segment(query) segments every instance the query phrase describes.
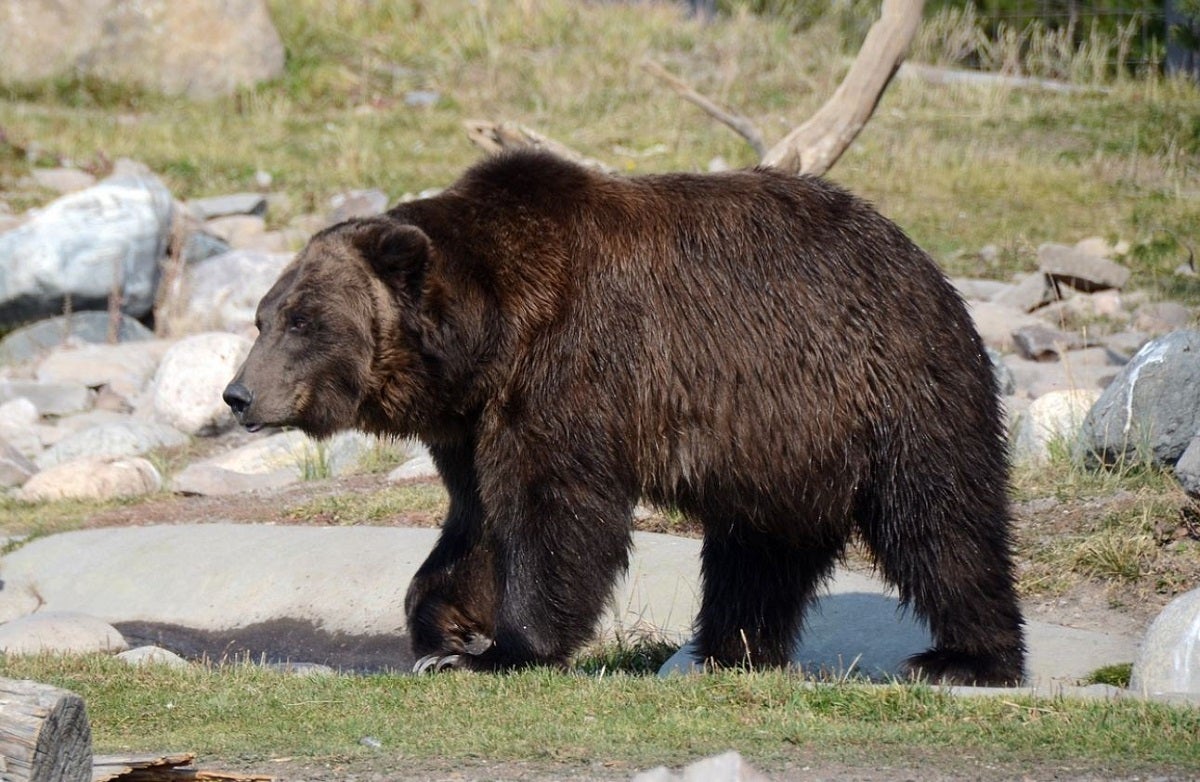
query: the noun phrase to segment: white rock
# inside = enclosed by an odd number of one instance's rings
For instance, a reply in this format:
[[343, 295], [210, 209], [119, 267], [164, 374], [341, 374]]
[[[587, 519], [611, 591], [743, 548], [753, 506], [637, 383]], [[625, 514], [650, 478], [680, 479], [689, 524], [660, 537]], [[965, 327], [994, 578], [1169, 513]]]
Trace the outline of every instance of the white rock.
[[156, 646], [149, 645], [135, 648], [117, 654], [116, 658], [133, 666], [160, 665], [172, 668], [184, 668], [189, 665], [188, 661], [173, 652]]
[[24, 454], [5, 440], [0, 437], [0, 489], [20, 486], [36, 472], [37, 468]]
[[74, 383], [93, 388], [106, 386], [126, 399], [132, 399], [142, 390], [153, 376], [159, 362], [172, 343], [161, 340], [144, 341], [113, 344], [91, 344], [63, 347], [54, 350], [37, 366], [36, 375], [40, 382]]
[[97, 652], [118, 652], [126, 649], [127, 645], [120, 633], [110, 625], [94, 617], [83, 613], [67, 611], [48, 611], [29, 615], [0, 625], [0, 650], [9, 655], [32, 655], [42, 653], [73, 654], [85, 654]]
[[68, 416], [90, 409], [94, 402], [95, 394], [86, 386], [76, 383], [44, 383], [22, 380], [0, 380], [0, 402], [5, 402], [20, 398], [24, 398], [33, 403], [41, 416]]
[[138, 456], [159, 448], [179, 447], [188, 444], [189, 437], [165, 424], [155, 422], [126, 420], [87, 428], [69, 435], [38, 456], [35, 461], [39, 468], [44, 469], [85, 457], [109, 457]]
[[388, 482], [398, 482], [408, 480], [438, 478], [439, 474], [433, 460], [432, 456], [423, 444], [415, 443], [409, 458], [387, 475]]
[[138, 457], [126, 458], [85, 458], [59, 464], [42, 471], [31, 477], [17, 493], [18, 499], [33, 502], [63, 499], [108, 499], [137, 496], [159, 491], [163, 482], [156, 468], [148, 460]]
[[55, 168], [36, 168], [31, 171], [32, 178], [39, 186], [60, 194], [67, 194], [88, 188], [96, 184], [96, 178], [92, 175], [79, 169], [66, 167], [57, 167]]
[[1102, 393], [1093, 388], [1049, 392], [1035, 399], [1018, 421], [1013, 454], [1014, 460], [1041, 463], [1048, 461], [1056, 448], [1065, 448], [1068, 454], [1073, 453], [1077, 447], [1083, 421], [1091, 407]]
[[207, 333], [185, 338], [169, 349], [161, 361], [154, 381], [153, 410], [158, 419], [187, 434], [206, 435], [218, 433], [234, 425], [234, 417], [220, 396], [249, 351], [251, 342], [243, 337], [226, 333]]
[[969, 312], [979, 333], [987, 345], [1002, 352], [1007, 352], [1013, 349], [1012, 333], [1016, 328], [1042, 324], [1041, 320], [1016, 308], [985, 301], [970, 301], [968, 305]]
[[664, 766], [638, 773], [632, 778], [633, 782], [768, 782], [768, 778], [751, 767], [737, 751], [732, 750], [722, 754], [709, 757], [692, 763], [685, 767], [678, 773], [673, 773]]
[[1148, 629], [1133, 667], [1130, 690], [1153, 696], [1183, 695], [1200, 700], [1200, 589], [1194, 589], [1174, 599], [1165, 607]]
[[192, 333], [198, 330], [216, 330], [236, 332], [253, 328], [257, 304], [274, 283], [293, 255], [289, 253], [267, 253], [245, 250], [236, 250], [197, 262], [186, 269], [184, 286], [187, 296], [184, 304], [168, 325], [174, 333]]

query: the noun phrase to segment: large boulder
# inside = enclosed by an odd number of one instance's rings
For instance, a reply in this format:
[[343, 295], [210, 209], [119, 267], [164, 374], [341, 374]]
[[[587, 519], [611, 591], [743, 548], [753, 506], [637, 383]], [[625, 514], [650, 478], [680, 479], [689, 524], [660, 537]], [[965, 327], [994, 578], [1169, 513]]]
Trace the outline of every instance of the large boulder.
[[[107, 342], [112, 318], [108, 311], [74, 311], [69, 315], [62, 315], [38, 321], [10, 332], [0, 342], [0, 364], [16, 364], [34, 360], [40, 356], [66, 344]], [[121, 314], [116, 325], [116, 339], [120, 343], [153, 339], [154, 333], [128, 315]]]
[[0, 0], [0, 26], [5, 44], [0, 48], [0, 75], [11, 84], [79, 74], [195, 98], [215, 97], [283, 74], [284, 48], [269, 16], [265, 0], [141, 0], [135, 3], [122, 0], [77, 0], [68, 4], [58, 0]]
[[293, 256], [289, 253], [268, 253], [245, 250], [235, 250], [191, 264], [185, 271], [183, 284], [185, 301], [172, 315], [167, 327], [174, 333], [183, 333], [204, 330], [218, 330], [238, 332], [253, 328], [258, 303], [274, 283]]
[[159, 275], [159, 260], [164, 256], [170, 232], [173, 201], [165, 185], [154, 176], [121, 175], [108, 178], [96, 186], [57, 199], [16, 229], [0, 234], [0, 325], [60, 314], [67, 300], [77, 309], [104, 309], [115, 286], [120, 290], [122, 311], [139, 318], [152, 309]]
[[1132, 671], [1130, 689], [1151, 696], [1183, 696], [1200, 701], [1200, 589], [1194, 589], [1176, 598], [1164, 608], [1148, 629]]
[[187, 436], [169, 426], [157, 422], [128, 420], [93, 426], [68, 435], [38, 456], [34, 461], [39, 468], [44, 469], [87, 456], [99, 457], [139, 456], [160, 448], [180, 447], [190, 442]]
[[160, 363], [154, 380], [153, 411], [158, 419], [185, 433], [195, 435], [213, 435], [234, 425], [232, 413], [222, 399], [222, 392], [248, 354], [251, 344], [249, 340], [235, 334], [212, 332], [185, 338], [168, 350]]
[[103, 500], [141, 496], [158, 491], [162, 486], [162, 477], [148, 460], [138, 457], [127, 458], [119, 457], [94, 458], [88, 457], [58, 464], [33, 475], [16, 494], [18, 499], [29, 502], [69, 499]]
[[1104, 463], [1115, 463], [1131, 460], [1147, 460], [1166, 465], [1175, 465], [1200, 427], [1200, 331], [1176, 331], [1146, 344], [1104, 391], [1084, 421], [1082, 436], [1085, 446]]

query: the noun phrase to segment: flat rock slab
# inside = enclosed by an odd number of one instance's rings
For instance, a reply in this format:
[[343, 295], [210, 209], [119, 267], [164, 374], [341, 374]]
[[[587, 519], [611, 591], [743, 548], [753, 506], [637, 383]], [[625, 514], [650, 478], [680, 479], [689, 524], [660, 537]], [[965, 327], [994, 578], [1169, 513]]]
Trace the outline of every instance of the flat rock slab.
[[[266, 653], [263, 638], [293, 636], [309, 644], [342, 644], [351, 659], [374, 658], [387, 647], [393, 650], [400, 668], [409, 656], [401, 641], [404, 635], [403, 597], [409, 581], [434, 544], [438, 530], [388, 527], [294, 527], [218, 523], [86, 530], [38, 538], [5, 556], [0, 564], [5, 583], [0, 595], [0, 622], [40, 610], [79, 611], [111, 623], [140, 643], [154, 643], [191, 632], [196, 649], [202, 651], [217, 637], [255, 636], [244, 648]], [[809, 664], [832, 671], [868, 667], [880, 659], [884, 667], [925, 648], [928, 636], [922, 627], [900, 611], [894, 595], [876, 578], [839, 570], [819, 608], [811, 616], [805, 644]], [[689, 634], [699, 601], [699, 540], [637, 532], [629, 573], [616, 592], [602, 628], [606, 632], [653, 628], [680, 642]], [[1134, 638], [1029, 621], [1028, 632], [1030, 682], [1037, 684], [1073, 684], [1101, 666], [1133, 661], [1138, 646]], [[339, 664], [338, 656], [314, 647], [296, 650], [291, 659]]]

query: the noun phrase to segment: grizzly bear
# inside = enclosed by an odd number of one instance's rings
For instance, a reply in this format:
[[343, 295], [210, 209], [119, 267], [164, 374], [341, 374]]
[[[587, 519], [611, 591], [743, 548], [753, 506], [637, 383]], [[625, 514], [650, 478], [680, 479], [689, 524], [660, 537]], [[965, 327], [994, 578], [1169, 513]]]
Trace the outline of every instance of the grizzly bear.
[[936, 645], [908, 661], [913, 673], [944, 681], [1011, 684], [1023, 679], [1024, 644], [1012, 563], [1005, 440], [991, 363], [958, 294], [931, 259], [869, 205], [822, 179], [763, 169], [705, 175], [608, 176], [536, 151], [484, 160], [440, 195], [401, 204], [382, 216], [350, 220], [317, 233], [261, 301], [256, 318], [260, 336], [223, 396], [246, 428], [293, 426], [320, 438], [346, 428], [420, 439], [428, 446], [451, 499], [439, 540], [408, 589], [405, 610], [419, 669], [497, 670], [533, 664], [565, 665], [592, 633], [630, 553], [633, 508], [641, 500], [679, 511], [703, 526], [702, 593], [695, 634], [699, 656], [715, 666], [786, 666], [808, 606], [856, 533], [900, 598], [927, 622]]

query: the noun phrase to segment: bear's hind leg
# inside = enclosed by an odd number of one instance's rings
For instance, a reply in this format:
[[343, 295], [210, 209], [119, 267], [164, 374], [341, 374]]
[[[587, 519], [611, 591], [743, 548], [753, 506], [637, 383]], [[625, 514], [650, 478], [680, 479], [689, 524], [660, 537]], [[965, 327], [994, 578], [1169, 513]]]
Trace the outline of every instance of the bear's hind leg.
[[[883, 484], [891, 490], [880, 491], [860, 504], [858, 516], [863, 537], [885, 577], [898, 588], [902, 600], [927, 622], [936, 646], [909, 659], [908, 673], [952, 684], [1017, 685], [1023, 680], [1025, 651], [1022, 619], [1017, 596], [1003, 477], [992, 481], [964, 481], [955, 486]], [[934, 471], [908, 470], [899, 474], [954, 479], [954, 468], [944, 464]]]
[[842, 541], [820, 546], [815, 543], [802, 547], [789, 544], [786, 539], [762, 532], [747, 521], [714, 523], [706, 519], [706, 533], [702, 550], [703, 597], [696, 628], [697, 657], [701, 661], [719, 666], [783, 667], [788, 664], [803, 621], [803, 613], [815, 596], [818, 588], [831, 571], [843, 549]]

